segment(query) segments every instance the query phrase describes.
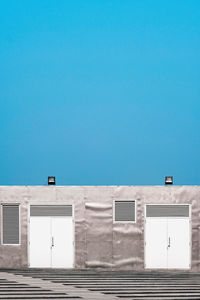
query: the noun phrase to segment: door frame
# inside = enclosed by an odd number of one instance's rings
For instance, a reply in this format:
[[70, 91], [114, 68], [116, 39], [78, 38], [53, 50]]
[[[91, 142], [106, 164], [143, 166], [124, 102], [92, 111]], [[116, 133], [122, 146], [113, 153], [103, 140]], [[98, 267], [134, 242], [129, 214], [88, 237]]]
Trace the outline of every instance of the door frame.
[[[37, 206], [47, 205], [51, 206], [52, 205], [71, 205], [72, 207], [72, 215], [73, 233], [73, 268], [75, 268], [75, 234], [75, 208], [73, 203], [65, 203], [61, 202], [63, 203], [29, 203], [28, 206], [28, 217], [27, 232], [28, 236], [27, 237], [27, 252], [28, 264], [28, 268], [30, 268], [30, 217], [31, 219], [30, 212], [30, 207], [33, 205], [39, 205]], [[61, 267], [60, 269], [62, 269]]]
[[[162, 270], [166, 271], [171, 270], [180, 270], [176, 268], [169, 268], [171, 269], [165, 268], [147, 268], [146, 265], [146, 217], [146, 209], [147, 205], [171, 205], [175, 206], [188, 205], [189, 207], [189, 245], [190, 257], [189, 269], [181, 269], [181, 270], [190, 270], [191, 269], [192, 255], [192, 217], [191, 219], [192, 213], [192, 205], [187, 203], [145, 203], [144, 208], [144, 247], [144, 269], [151, 270]], [[183, 218], [188, 219], [188, 217], [173, 217], [171, 218], [178, 219]], [[166, 218], [170, 218], [168, 217], [156, 217], [157, 219]]]

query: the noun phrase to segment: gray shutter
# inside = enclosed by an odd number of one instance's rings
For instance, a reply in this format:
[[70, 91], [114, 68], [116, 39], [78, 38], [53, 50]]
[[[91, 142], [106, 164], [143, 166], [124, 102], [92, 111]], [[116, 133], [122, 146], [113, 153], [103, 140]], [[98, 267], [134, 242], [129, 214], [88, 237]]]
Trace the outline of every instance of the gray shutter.
[[147, 205], [146, 208], [146, 217], [189, 217], [189, 205]]
[[115, 201], [115, 221], [131, 221], [135, 222], [135, 201]]
[[19, 244], [19, 205], [3, 205], [2, 210], [3, 208], [3, 244]]
[[30, 208], [30, 216], [72, 216], [72, 205], [31, 205]]

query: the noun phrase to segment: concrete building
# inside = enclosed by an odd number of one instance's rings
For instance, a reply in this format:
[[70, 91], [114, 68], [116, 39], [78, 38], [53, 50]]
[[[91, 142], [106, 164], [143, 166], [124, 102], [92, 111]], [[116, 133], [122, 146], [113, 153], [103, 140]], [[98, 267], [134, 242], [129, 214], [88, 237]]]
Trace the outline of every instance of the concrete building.
[[200, 186], [175, 186], [171, 185], [159, 186], [49, 186], [0, 186], [1, 220], [0, 235], [0, 268], [9, 268], [50, 267], [57, 268], [103, 268], [136, 270], [153, 269], [200, 271]]

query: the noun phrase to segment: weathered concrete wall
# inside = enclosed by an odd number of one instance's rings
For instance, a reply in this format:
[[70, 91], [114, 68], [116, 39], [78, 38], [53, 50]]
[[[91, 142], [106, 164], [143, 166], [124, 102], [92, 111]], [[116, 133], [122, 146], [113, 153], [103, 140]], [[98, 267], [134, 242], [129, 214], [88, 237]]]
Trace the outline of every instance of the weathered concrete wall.
[[[28, 242], [29, 220], [29, 205], [34, 204], [74, 204], [75, 222], [75, 264], [76, 268], [96, 267], [102, 267], [116, 269], [130, 269], [139, 270], [144, 269], [144, 212], [145, 204], [192, 204], [192, 271], [200, 271], [200, 186], [0, 186], [0, 203], [17, 203], [21, 205], [21, 245], [2, 245], [0, 237], [0, 267], [16, 268], [19, 267], [28, 267]], [[113, 223], [113, 200], [137, 200], [137, 223]]]

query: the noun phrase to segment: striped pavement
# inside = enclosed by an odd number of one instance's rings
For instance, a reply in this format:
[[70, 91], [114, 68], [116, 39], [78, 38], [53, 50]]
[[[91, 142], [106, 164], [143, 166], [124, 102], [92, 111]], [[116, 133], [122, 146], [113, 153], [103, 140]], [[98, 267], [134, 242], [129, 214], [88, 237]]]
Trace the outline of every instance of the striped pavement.
[[122, 271], [105, 271], [83, 270], [67, 270], [61, 269], [57, 270], [47, 269], [20, 269], [16, 270], [1, 270], [0, 275], [0, 299], [80, 299], [107, 300], [126, 299], [134, 300], [181, 299], [200, 299], [200, 273], [178, 272], [152, 272], [148, 271], [144, 272]]

